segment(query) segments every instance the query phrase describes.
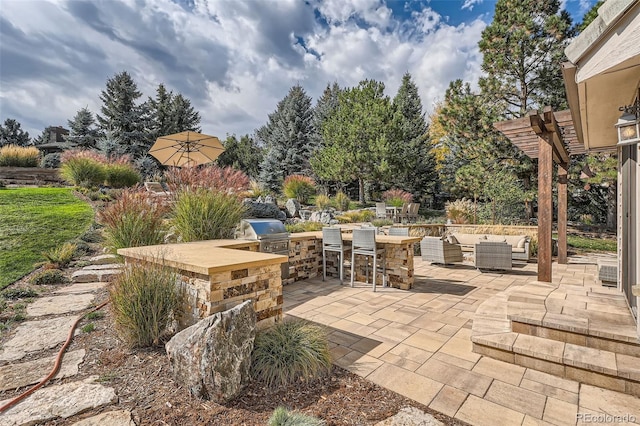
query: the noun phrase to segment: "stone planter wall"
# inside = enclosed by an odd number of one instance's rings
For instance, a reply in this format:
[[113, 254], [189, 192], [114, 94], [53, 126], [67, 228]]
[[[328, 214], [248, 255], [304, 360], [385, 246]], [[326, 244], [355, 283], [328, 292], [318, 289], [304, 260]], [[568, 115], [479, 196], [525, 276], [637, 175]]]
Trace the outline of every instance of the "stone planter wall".
[[298, 281], [316, 277], [322, 273], [321, 267], [322, 263], [322, 241], [314, 238], [302, 239], [298, 239], [292, 238], [290, 243], [289, 258], [289, 278], [283, 280], [283, 286]]

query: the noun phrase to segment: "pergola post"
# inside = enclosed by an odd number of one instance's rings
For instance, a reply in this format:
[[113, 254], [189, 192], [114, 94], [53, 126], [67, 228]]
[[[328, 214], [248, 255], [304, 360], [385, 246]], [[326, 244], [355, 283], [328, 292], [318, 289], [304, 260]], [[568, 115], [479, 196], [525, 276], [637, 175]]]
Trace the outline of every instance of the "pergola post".
[[538, 278], [539, 281], [548, 282], [552, 282], [552, 234], [553, 212], [552, 187], [553, 167], [553, 141], [549, 132], [544, 131], [538, 134], [539, 151], [538, 162]]
[[567, 264], [567, 216], [568, 208], [567, 203], [568, 163], [560, 163], [558, 166], [558, 184], [557, 188], [558, 208], [558, 216], [557, 220], [558, 234], [558, 257], [557, 259], [559, 264]]

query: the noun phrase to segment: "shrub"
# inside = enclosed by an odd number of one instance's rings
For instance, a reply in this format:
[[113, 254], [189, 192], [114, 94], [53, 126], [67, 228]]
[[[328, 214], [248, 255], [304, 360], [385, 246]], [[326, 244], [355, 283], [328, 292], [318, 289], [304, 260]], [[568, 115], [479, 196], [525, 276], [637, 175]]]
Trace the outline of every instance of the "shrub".
[[283, 186], [283, 193], [290, 198], [296, 198], [301, 204], [306, 204], [311, 196], [316, 193], [315, 183], [311, 177], [300, 175], [291, 175], [284, 179]]
[[47, 259], [48, 263], [49, 269], [57, 269], [65, 267], [69, 265], [74, 256], [77, 246], [72, 243], [66, 243], [61, 246], [55, 248], [43, 253], [43, 256]]
[[349, 198], [344, 192], [340, 191], [335, 195], [335, 196], [334, 200], [336, 208], [341, 211], [345, 211], [349, 209], [349, 204], [351, 200]]
[[463, 199], [445, 203], [445, 209], [448, 220], [449, 219], [454, 223], [463, 224], [468, 223], [473, 218], [474, 206], [472, 201], [464, 198]]
[[102, 232], [98, 229], [92, 227], [81, 235], [79, 238], [83, 241], [87, 242], [88, 243], [98, 243], [102, 241], [103, 241], [103, 237]]
[[351, 223], [368, 222], [375, 218], [375, 212], [370, 210], [359, 210], [355, 211], [350, 211], [343, 213], [344, 214], [335, 218], [341, 223]]
[[171, 192], [178, 192], [182, 190], [202, 188], [218, 191], [223, 191], [231, 193], [240, 193], [248, 190], [250, 181], [247, 175], [243, 172], [232, 167], [228, 167], [222, 168], [216, 165], [211, 165], [204, 167], [184, 167], [180, 168], [172, 167], [165, 172], [165, 180]]
[[95, 187], [103, 184], [106, 176], [105, 172], [105, 168], [103, 164], [91, 158], [81, 157], [72, 157], [67, 160], [63, 160], [61, 164], [60, 171], [61, 176], [63, 179], [76, 186], [87, 187]]
[[268, 195], [268, 191], [264, 188], [262, 186], [258, 181], [252, 180], [250, 182], [249, 192], [248, 196], [255, 198]]
[[23, 147], [15, 145], [6, 145], [0, 148], [0, 166], [17, 167], [37, 167], [40, 159], [40, 151], [35, 147]]
[[76, 239], [73, 244], [75, 245], [75, 249], [72, 257], [77, 259], [78, 258], [91, 254], [93, 251], [89, 244], [86, 242], [80, 239]]
[[229, 238], [233, 237], [235, 227], [243, 216], [246, 207], [236, 196], [217, 191], [212, 191], [200, 188], [194, 191], [185, 190], [178, 193], [174, 209], [173, 225], [184, 242], [214, 239]]
[[291, 412], [283, 407], [277, 407], [272, 414], [267, 423], [268, 426], [322, 426], [326, 424], [324, 421], [311, 416], [296, 412]]
[[133, 186], [139, 183], [141, 179], [140, 173], [130, 164], [109, 164], [105, 166], [105, 177], [106, 185], [115, 188], [124, 188]]
[[48, 269], [37, 273], [31, 277], [30, 284], [39, 285], [64, 284], [69, 282], [69, 280], [64, 274], [62, 270], [56, 269]]
[[51, 153], [44, 155], [40, 163], [40, 167], [45, 168], [49, 168], [54, 169], [59, 167], [60, 165], [60, 153]]
[[320, 222], [297, 222], [299, 223], [285, 225], [287, 232], [294, 233], [304, 232], [317, 231], [321, 230], [326, 225]]
[[389, 219], [376, 219], [371, 222], [374, 227], [377, 227], [390, 226], [394, 224], [393, 220]]
[[321, 327], [305, 321], [294, 320], [279, 323], [266, 330], [259, 332], [256, 336], [252, 358], [252, 374], [254, 378], [263, 382], [268, 386], [281, 386], [290, 384], [300, 380], [312, 379], [329, 373], [331, 366], [331, 359], [325, 331]]
[[160, 244], [164, 242], [164, 224], [163, 219], [170, 209], [167, 205], [160, 203], [145, 191], [129, 189], [123, 191], [121, 195], [98, 213], [97, 219], [103, 224], [107, 242], [112, 249]]
[[326, 195], [322, 194], [315, 196], [315, 203], [316, 207], [320, 210], [324, 210], [328, 207], [330, 206], [331, 202], [330, 198]]
[[170, 269], [157, 264], [133, 264], [122, 272], [114, 281], [109, 290], [109, 294], [112, 305], [116, 330], [123, 341], [131, 347], [146, 347], [159, 345], [162, 338], [176, 313], [180, 298], [176, 285], [177, 277]]
[[34, 290], [27, 288], [7, 288], [1, 291], [0, 295], [6, 299], [13, 300], [25, 298], [30, 298], [38, 296], [39, 293]]
[[414, 196], [410, 193], [399, 189], [390, 189], [392, 190], [385, 191], [382, 195], [382, 199], [388, 204], [392, 206], [398, 207], [402, 207], [403, 204], [412, 202]]

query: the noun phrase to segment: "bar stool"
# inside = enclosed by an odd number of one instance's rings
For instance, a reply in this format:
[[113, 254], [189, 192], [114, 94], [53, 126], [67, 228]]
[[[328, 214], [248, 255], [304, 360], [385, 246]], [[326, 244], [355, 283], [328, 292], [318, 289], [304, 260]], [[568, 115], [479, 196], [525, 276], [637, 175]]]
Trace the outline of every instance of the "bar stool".
[[341, 230], [340, 228], [323, 227], [322, 231], [323, 235], [322, 251], [323, 253], [323, 281], [326, 280], [326, 251], [338, 252], [338, 262], [340, 282], [342, 285], [344, 276], [344, 267], [345, 253], [350, 251], [351, 248], [343, 244]]
[[373, 291], [376, 292], [376, 284], [377, 266], [378, 255], [382, 255], [382, 267], [383, 287], [386, 287], [386, 269], [385, 248], [379, 249], [376, 247], [375, 236], [375, 230], [371, 229], [354, 229], [353, 231], [351, 265], [351, 287], [353, 287], [354, 282], [355, 260], [355, 255], [357, 254], [365, 256], [366, 264], [366, 278], [368, 284], [369, 266], [368, 256], [371, 256], [373, 260]]

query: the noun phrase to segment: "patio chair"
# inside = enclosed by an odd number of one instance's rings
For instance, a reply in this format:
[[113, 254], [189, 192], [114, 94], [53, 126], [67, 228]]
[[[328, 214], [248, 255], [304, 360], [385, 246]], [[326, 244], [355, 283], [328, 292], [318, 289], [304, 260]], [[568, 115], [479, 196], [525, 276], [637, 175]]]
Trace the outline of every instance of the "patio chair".
[[505, 242], [487, 242], [489, 241], [476, 243], [474, 247], [475, 257], [475, 267], [478, 269], [489, 269], [512, 270], [512, 249], [511, 245]]
[[425, 236], [421, 241], [421, 254], [422, 260], [437, 264], [443, 264], [445, 265], [463, 261], [463, 256], [460, 246], [451, 243], [438, 237]]
[[409, 228], [401, 227], [390, 227], [388, 231], [388, 235], [391, 236], [409, 236]]
[[409, 209], [409, 204], [411, 203], [403, 203], [403, 205], [401, 209], [397, 214], [397, 218], [398, 222], [402, 223], [404, 218], [408, 220], [409, 216], [408, 217]]
[[413, 221], [414, 223], [417, 222], [418, 215], [418, 211], [420, 206], [420, 203], [410, 203], [408, 209], [407, 218], [409, 222]]
[[376, 202], [376, 219], [386, 219], [387, 217], [386, 204], [383, 202]]
[[339, 269], [339, 275], [340, 283], [343, 284], [344, 274], [344, 269], [345, 253], [348, 253], [351, 249], [350, 247], [343, 244], [341, 229], [339, 228], [324, 227], [322, 230], [323, 238], [322, 244], [323, 264], [323, 281], [326, 280], [327, 270], [326, 262], [327, 252], [334, 252], [338, 253], [337, 265]]
[[378, 268], [378, 257], [381, 256], [382, 268], [383, 287], [386, 287], [386, 269], [385, 248], [378, 249], [376, 246], [375, 237], [375, 232], [370, 229], [354, 229], [353, 232], [351, 261], [351, 286], [353, 288], [355, 271], [355, 256], [360, 255], [365, 256], [366, 264], [366, 279], [368, 284], [369, 276], [369, 261], [368, 257], [372, 258], [373, 279], [372, 280], [374, 293], [376, 290], [376, 279]]
[[150, 193], [156, 196], [166, 197], [171, 195], [171, 193], [170, 192], [165, 190], [165, 189], [160, 182], [144, 182], [145, 189]]

